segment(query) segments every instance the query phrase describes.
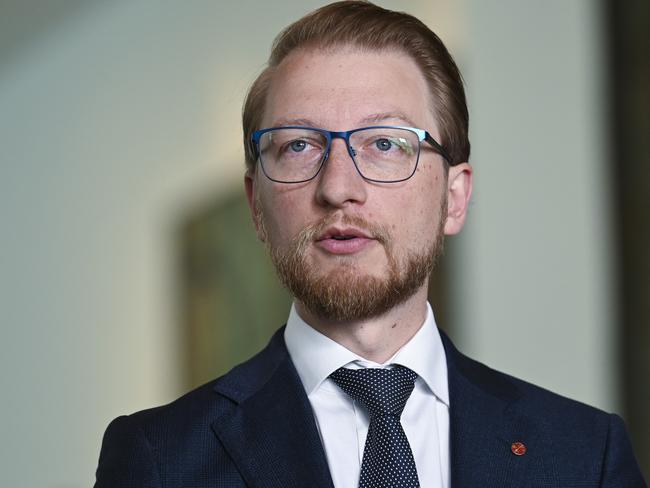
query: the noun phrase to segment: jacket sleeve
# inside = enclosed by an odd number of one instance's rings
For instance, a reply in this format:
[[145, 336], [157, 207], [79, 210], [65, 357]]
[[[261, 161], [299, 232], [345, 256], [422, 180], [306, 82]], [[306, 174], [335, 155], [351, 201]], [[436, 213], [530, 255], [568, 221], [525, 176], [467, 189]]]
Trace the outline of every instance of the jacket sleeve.
[[155, 459], [155, 454], [143, 431], [136, 423], [132, 417], [122, 416], [112, 421], [107, 428], [103, 439], [96, 476], [95, 488], [161, 488], [160, 478]]
[[630, 441], [626, 431], [624, 423], [621, 418], [616, 415], [610, 415], [610, 422], [601, 483], [601, 488], [648, 488], [644, 480], [634, 455]]

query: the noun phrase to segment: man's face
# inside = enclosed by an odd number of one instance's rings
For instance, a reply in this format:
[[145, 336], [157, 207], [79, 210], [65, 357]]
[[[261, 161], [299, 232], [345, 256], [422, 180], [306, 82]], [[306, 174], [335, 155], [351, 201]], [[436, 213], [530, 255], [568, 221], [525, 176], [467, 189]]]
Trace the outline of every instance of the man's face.
[[[397, 183], [374, 183], [363, 179], [356, 169], [343, 140], [334, 139], [327, 161], [318, 176], [309, 182], [296, 184], [274, 183], [258, 171], [246, 177], [246, 188], [259, 236], [266, 242], [282, 279], [306, 311], [322, 318], [341, 320], [363, 319], [382, 313], [426, 287], [426, 280], [441, 246], [443, 232], [454, 233], [460, 228], [447, 222], [448, 202], [450, 192], [442, 158], [423, 143], [416, 173], [408, 180]], [[427, 130], [439, 141], [439, 135], [427, 84], [417, 65], [409, 56], [397, 51], [364, 51], [353, 49], [341, 49], [336, 51], [300, 50], [288, 56], [274, 73], [266, 103], [262, 127], [297, 125], [340, 131], [375, 125], [409, 126]], [[451, 179], [459, 172], [453, 167]]]

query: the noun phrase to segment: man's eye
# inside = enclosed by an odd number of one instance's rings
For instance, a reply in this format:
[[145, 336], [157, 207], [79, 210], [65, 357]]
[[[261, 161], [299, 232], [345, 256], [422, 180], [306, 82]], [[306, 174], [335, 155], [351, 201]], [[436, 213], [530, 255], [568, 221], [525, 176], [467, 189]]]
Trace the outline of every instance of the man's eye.
[[383, 138], [382, 138], [375, 141], [375, 146], [381, 151], [389, 151], [392, 147], [392, 143], [389, 139]]
[[296, 152], [301, 152], [305, 150], [307, 146], [307, 145], [306, 141], [302, 140], [296, 140], [291, 142], [290, 142], [288, 146], [291, 151]]

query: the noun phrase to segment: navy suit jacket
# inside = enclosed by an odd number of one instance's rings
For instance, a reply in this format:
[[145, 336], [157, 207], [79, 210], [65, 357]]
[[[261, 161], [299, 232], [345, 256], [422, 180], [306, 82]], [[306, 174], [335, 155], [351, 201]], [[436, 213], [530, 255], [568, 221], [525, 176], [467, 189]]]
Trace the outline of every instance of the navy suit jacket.
[[[333, 488], [332, 481], [309, 401], [285, 345], [282, 327], [262, 352], [218, 379], [195, 390], [168, 405], [117, 418], [108, 427], [104, 437], [97, 472], [96, 488], [204, 488], [233, 487], [296, 488]], [[447, 357], [450, 400], [450, 436], [451, 482], [453, 488], [617, 487], [638, 488], [646, 486], [635, 460], [623, 423], [620, 418], [568, 399], [495, 371], [460, 354], [446, 336], [441, 334]], [[512, 453], [511, 445], [515, 442], [523, 442], [528, 450], [521, 457]]]

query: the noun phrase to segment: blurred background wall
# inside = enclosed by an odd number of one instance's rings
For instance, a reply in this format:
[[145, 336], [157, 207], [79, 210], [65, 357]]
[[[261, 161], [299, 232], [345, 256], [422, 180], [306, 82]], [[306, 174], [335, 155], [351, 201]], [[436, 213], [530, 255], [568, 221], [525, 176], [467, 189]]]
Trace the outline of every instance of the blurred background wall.
[[[253, 236], [240, 201], [243, 161], [239, 115], [245, 90], [263, 66], [271, 41], [280, 28], [323, 2], [302, 0], [224, 2], [197, 0], [191, 2], [44, 0], [0, 0], [0, 229], [1, 419], [0, 485], [16, 487], [83, 487], [92, 483], [103, 429], [114, 416], [170, 401], [203, 378], [217, 375], [263, 343], [285, 315], [276, 306], [287, 298], [250, 263], [249, 280], [269, 292], [251, 305], [250, 322], [267, 319], [270, 330], [229, 328], [217, 318], [237, 320], [237, 284], [223, 277], [237, 276], [238, 248], [254, 253]], [[642, 2], [629, 2], [639, 15], [613, 16], [609, 4], [589, 0], [553, 1], [412, 0], [378, 2], [387, 7], [407, 10], [423, 19], [446, 41], [464, 73], [469, 97], [476, 190], [466, 231], [449, 242], [441, 286], [446, 288], [436, 306], [460, 348], [493, 366], [582, 401], [622, 414], [628, 421], [641, 460], [650, 467], [647, 419], [640, 413], [647, 404], [647, 302], [648, 283], [647, 236], [647, 143], [621, 161], [621, 136], [612, 130], [612, 120], [629, 120], [616, 110], [622, 89], [612, 75], [612, 59], [620, 60], [613, 37], [631, 29], [612, 28], [613, 19], [632, 19], [640, 32], [649, 30]], [[620, 203], [631, 183], [616, 178], [636, 155], [633, 202]], [[647, 81], [647, 58], [639, 53], [624, 65]], [[639, 112], [631, 129], [646, 123], [648, 110]], [[634, 38], [625, 40], [642, 54], [646, 45]], [[641, 87], [635, 107], [648, 102], [647, 92]], [[621, 215], [637, 216], [621, 230]], [[627, 268], [635, 272], [634, 286], [628, 284]]]

